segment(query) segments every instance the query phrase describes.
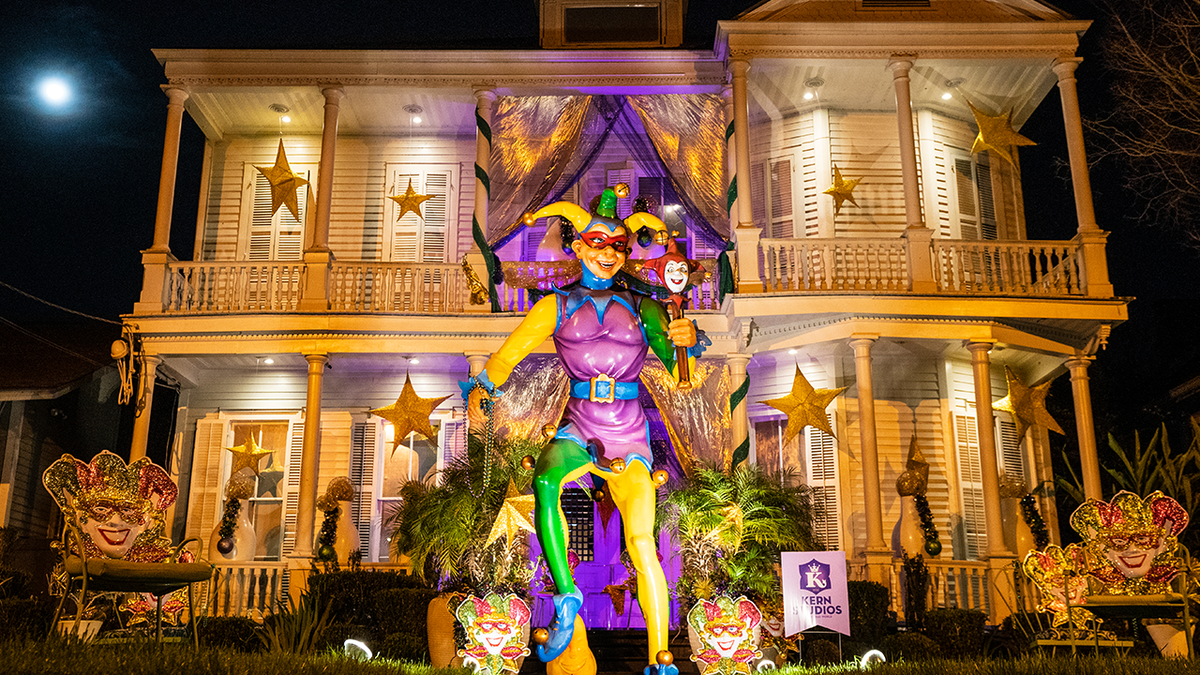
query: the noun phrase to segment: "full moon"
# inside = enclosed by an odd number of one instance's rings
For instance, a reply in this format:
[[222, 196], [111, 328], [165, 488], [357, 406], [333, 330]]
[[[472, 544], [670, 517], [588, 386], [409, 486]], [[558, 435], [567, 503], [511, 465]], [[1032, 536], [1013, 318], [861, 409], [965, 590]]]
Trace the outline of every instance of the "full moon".
[[58, 108], [63, 106], [71, 100], [72, 96], [72, 91], [68, 82], [64, 79], [60, 77], [47, 77], [40, 81], [37, 86], [37, 91], [43, 102], [52, 107]]

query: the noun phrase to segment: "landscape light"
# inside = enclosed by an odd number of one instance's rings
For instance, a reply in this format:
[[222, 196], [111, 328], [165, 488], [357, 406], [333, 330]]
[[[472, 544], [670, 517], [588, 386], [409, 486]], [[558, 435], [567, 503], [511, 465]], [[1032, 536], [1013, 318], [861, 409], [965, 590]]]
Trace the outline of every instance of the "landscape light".
[[882, 663], [886, 662], [886, 658], [882, 652], [878, 650], [871, 650], [864, 654], [860, 663], [860, 669], [865, 670], [875, 663]]
[[353, 639], [346, 639], [343, 644], [346, 656], [361, 661], [369, 660], [373, 657], [373, 653], [369, 647], [361, 641]]

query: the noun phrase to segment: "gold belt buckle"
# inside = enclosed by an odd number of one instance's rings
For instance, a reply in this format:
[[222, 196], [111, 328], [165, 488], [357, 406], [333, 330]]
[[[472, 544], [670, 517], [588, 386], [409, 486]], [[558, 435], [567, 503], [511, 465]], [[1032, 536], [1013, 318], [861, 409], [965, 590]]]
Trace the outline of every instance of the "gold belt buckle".
[[[616, 381], [603, 373], [592, 378], [590, 382], [589, 401], [593, 402], [610, 403], [615, 402], [615, 387]], [[597, 383], [607, 383], [607, 394], [597, 395]]]

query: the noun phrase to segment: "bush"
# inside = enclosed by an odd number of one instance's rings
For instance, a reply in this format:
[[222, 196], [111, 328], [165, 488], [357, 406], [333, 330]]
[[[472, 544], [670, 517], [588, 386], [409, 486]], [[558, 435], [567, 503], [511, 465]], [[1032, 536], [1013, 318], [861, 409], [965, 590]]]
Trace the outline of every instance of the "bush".
[[0, 566], [0, 599], [17, 598], [23, 598], [29, 595], [29, 584], [31, 580], [31, 575], [26, 571], [11, 567], [5, 566]]
[[345, 640], [354, 639], [363, 642], [376, 651], [376, 646], [380, 641], [380, 633], [367, 626], [358, 624], [336, 623], [328, 626], [322, 636], [321, 643], [318, 649], [332, 649], [339, 652], [343, 650]]
[[396, 588], [379, 593], [376, 597], [374, 614], [377, 618], [375, 625], [383, 636], [402, 634], [418, 637], [423, 641], [427, 639], [427, 609], [430, 602], [439, 594], [437, 590], [425, 588]]
[[942, 647], [942, 653], [949, 658], [971, 658], [982, 654], [984, 624], [987, 616], [981, 611], [964, 609], [940, 609], [927, 612], [924, 621], [924, 634]]
[[426, 584], [412, 576], [394, 572], [357, 570], [312, 574], [309, 579], [309, 589], [330, 607], [330, 621], [336, 623], [375, 625], [379, 619], [376, 600], [383, 592], [394, 589], [428, 588]]
[[919, 661], [937, 658], [941, 656], [941, 650], [938, 644], [924, 635], [912, 632], [906, 632], [884, 637], [882, 650], [889, 662], [898, 660], [913, 661]]
[[806, 642], [803, 648], [803, 659], [805, 663], [817, 665], [829, 665], [839, 662], [841, 654], [838, 646], [829, 640], [821, 638]]
[[256, 635], [258, 624], [251, 619], [244, 617], [234, 617], [201, 617], [197, 623], [197, 630], [202, 646], [207, 647], [230, 649], [245, 653], [258, 651], [261, 645]]
[[868, 644], [878, 644], [886, 634], [889, 621], [889, 590], [884, 586], [876, 582], [862, 581], [847, 581], [851, 637], [856, 641]]
[[53, 613], [54, 607], [45, 601], [27, 598], [0, 598], [0, 641], [27, 639], [42, 639], [48, 634]]
[[400, 660], [429, 662], [428, 644], [425, 636], [420, 637], [404, 634], [391, 634], [380, 641], [377, 652], [379, 656]]

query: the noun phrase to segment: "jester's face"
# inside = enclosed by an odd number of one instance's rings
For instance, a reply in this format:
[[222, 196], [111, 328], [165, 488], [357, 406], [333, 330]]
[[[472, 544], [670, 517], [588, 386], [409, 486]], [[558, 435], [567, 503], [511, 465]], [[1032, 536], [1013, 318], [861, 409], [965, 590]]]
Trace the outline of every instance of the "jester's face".
[[680, 294], [687, 285], [689, 277], [689, 266], [686, 260], [673, 260], [666, 263], [664, 267], [664, 282], [667, 288], [674, 294]]
[[1131, 533], [1123, 532], [1114, 532], [1107, 535], [1102, 543], [1105, 558], [1128, 579], [1142, 578], [1149, 572], [1156, 557], [1168, 549], [1169, 542], [1161, 530], [1147, 529]]
[[732, 658], [740, 645], [749, 639], [751, 627], [749, 624], [740, 621], [734, 616], [724, 615], [705, 623], [702, 635], [703, 641], [715, 650], [722, 658]]
[[82, 529], [106, 556], [116, 559], [124, 558], [133, 546], [138, 537], [150, 524], [151, 520], [146, 511], [146, 505], [135, 502], [102, 498], [92, 500], [80, 499], [77, 503], [80, 524]]
[[509, 617], [501, 614], [490, 614], [480, 616], [468, 627], [476, 643], [483, 646], [490, 655], [500, 655], [503, 649], [513, 637], [519, 633], [521, 627]]
[[621, 268], [627, 258], [629, 242], [625, 228], [616, 221], [608, 222], [604, 219], [597, 218], [589, 226], [572, 244], [572, 249], [579, 260], [592, 274], [601, 279], [611, 279]]

